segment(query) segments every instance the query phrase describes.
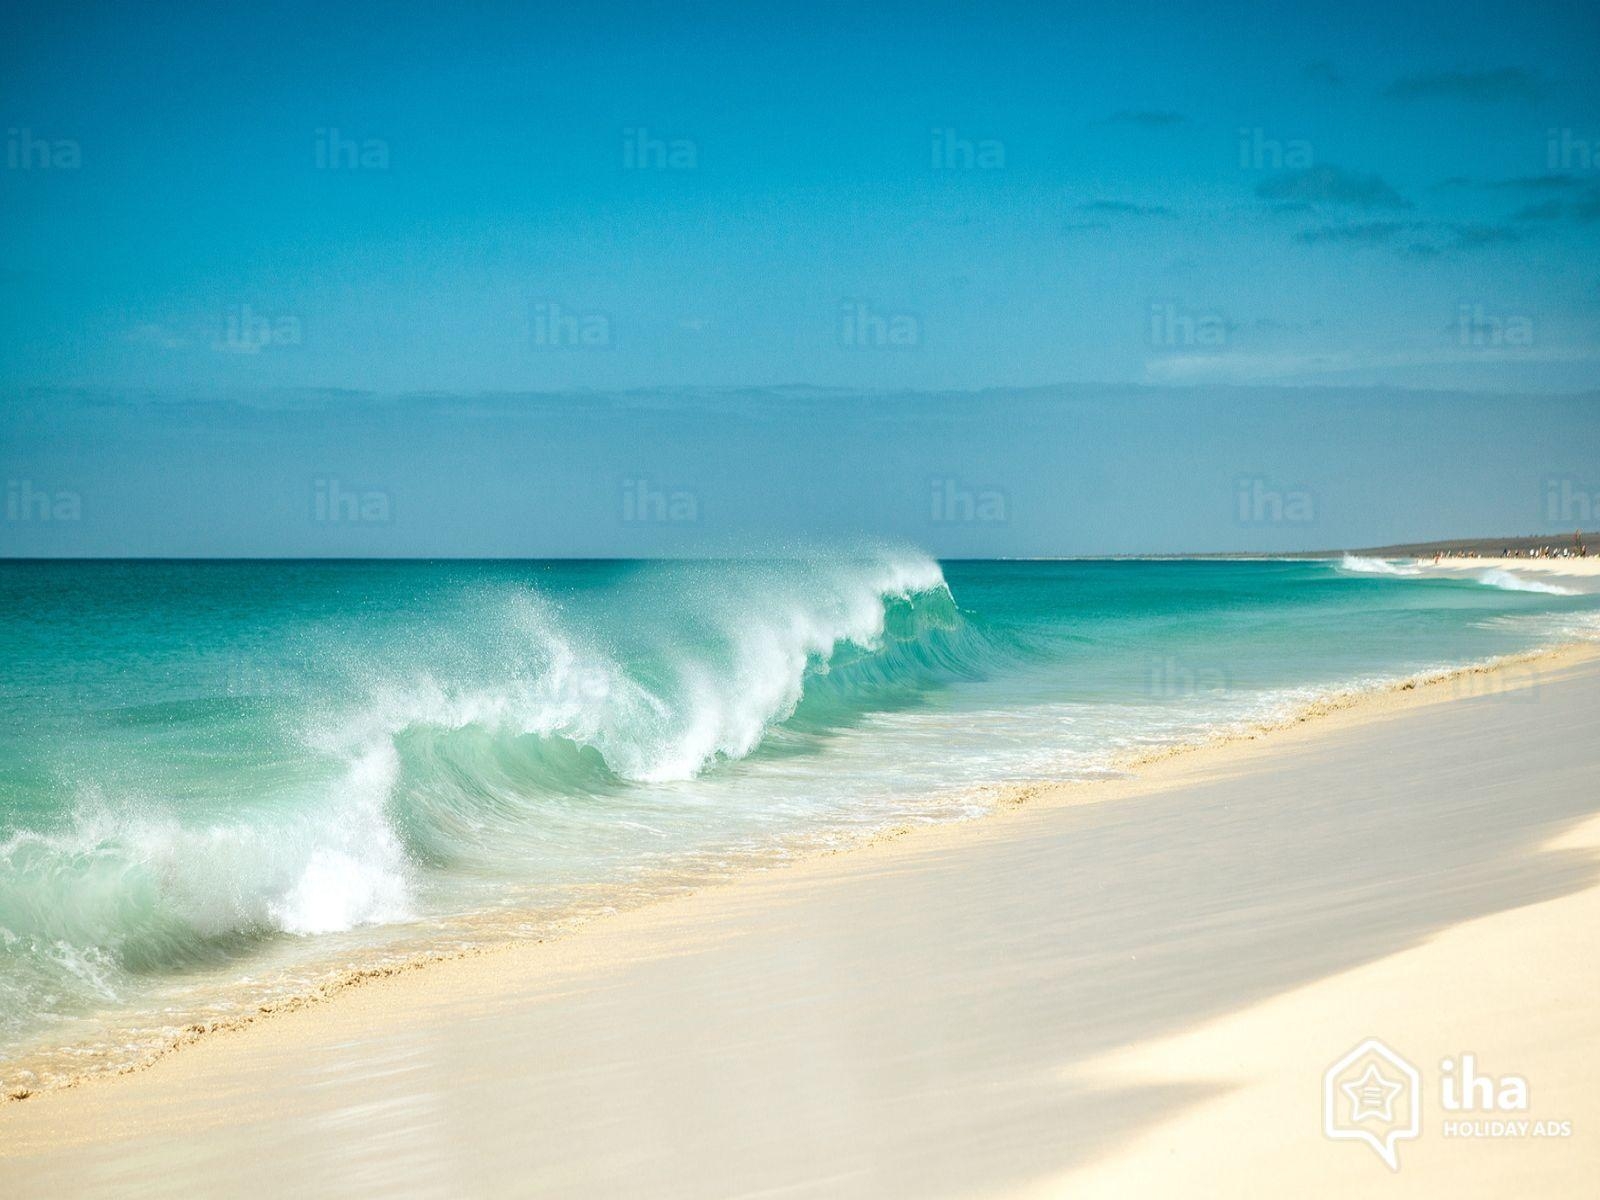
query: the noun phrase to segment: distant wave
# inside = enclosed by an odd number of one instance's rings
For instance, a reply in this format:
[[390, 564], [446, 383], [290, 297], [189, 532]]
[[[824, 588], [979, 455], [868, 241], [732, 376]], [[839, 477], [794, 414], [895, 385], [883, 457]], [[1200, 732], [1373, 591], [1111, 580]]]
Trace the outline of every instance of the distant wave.
[[1576, 589], [1529, 578], [1511, 569], [1501, 568], [1489, 568], [1465, 577], [1452, 573], [1431, 573], [1424, 565], [1349, 554], [1344, 554], [1338, 568], [1347, 573], [1378, 576], [1459, 580], [1510, 591], [1564, 596], [1582, 594]]
[[1417, 576], [1422, 574], [1421, 570], [1415, 565], [1377, 558], [1345, 554], [1339, 565], [1341, 570], [1352, 573], [1388, 576]]
[[1579, 595], [1578, 590], [1528, 578], [1518, 574], [1514, 571], [1501, 568], [1492, 568], [1478, 574], [1475, 578], [1477, 582], [1504, 590], [1552, 595]]

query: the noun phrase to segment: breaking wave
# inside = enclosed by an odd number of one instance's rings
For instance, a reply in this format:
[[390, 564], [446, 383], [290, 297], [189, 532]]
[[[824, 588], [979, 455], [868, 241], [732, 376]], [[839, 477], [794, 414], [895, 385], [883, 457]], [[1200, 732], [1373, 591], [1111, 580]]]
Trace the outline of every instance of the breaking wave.
[[111, 1001], [125, 976], [225, 958], [270, 935], [327, 933], [416, 916], [420, 878], [431, 868], [525, 857], [583, 820], [584, 800], [682, 783], [763, 753], [795, 752], [876, 710], [894, 707], [951, 678], [979, 676], [1000, 648], [964, 621], [934, 560], [918, 555], [880, 555], [864, 562], [647, 564], [607, 597], [548, 597], [530, 588], [485, 588], [461, 597], [452, 614], [381, 651], [323, 647], [341, 666], [331, 693], [288, 696], [275, 714], [305, 768], [299, 776], [199, 823], [169, 796], [107, 792], [96, 780], [82, 785], [70, 820], [55, 829], [18, 831], [0, 844], [0, 1013], [33, 1011], [54, 992]]

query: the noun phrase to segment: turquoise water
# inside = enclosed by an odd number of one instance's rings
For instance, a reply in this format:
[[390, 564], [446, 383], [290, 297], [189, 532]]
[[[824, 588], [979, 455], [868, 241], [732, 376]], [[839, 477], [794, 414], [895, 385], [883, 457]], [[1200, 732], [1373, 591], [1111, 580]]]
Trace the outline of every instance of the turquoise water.
[[1120, 755], [1283, 714], [1321, 694], [1588, 635], [1600, 597], [1527, 590], [1505, 575], [1442, 581], [1357, 561], [937, 563], [911, 550], [797, 561], [425, 563], [0, 563], [0, 1052], [15, 1082], [116, 1060], [191, 1020], [226, 1015], [382, 955], [550, 931], [570, 914], [665, 889], [762, 855], [906, 822], [974, 815], [989, 804], [988, 783], [1103, 774]]

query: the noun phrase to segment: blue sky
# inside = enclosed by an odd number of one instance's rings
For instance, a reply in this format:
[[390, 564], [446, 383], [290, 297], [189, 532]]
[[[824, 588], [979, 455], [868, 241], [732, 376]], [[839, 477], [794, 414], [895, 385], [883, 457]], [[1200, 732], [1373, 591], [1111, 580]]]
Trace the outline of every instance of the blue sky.
[[[1378, 389], [1375, 414], [1416, 388], [1501, 398], [1487, 427], [1515, 431], [1521, 397], [1591, 391], [1591, 401], [1563, 412], [1567, 441], [1593, 450], [1600, 333], [1600, 9], [1562, 4], [1220, 4], [1143, 10], [1107, 5], [439, 5], [10, 6], [1, 38], [0, 388], [15, 439], [0, 452], [8, 481], [66, 477], [56, 490], [115, 495], [116, 475], [162, 463], [179, 475], [223, 446], [265, 473], [340, 471], [366, 411], [327, 396], [408, 397], [378, 489], [404, 491], [399, 464], [441, 439], [472, 443], [448, 418], [482, 397], [654, 391], [653, 409], [683, 407], [655, 444], [725, 436], [664, 389], [834, 388], [855, 395], [1068, 385], [1268, 389], [1334, 473], [1369, 448], [1320, 427], [1312, 388]], [[1440, 526], [1494, 518], [1514, 531], [1528, 486], [1574, 469], [1531, 447], [1494, 513], [1441, 513]], [[142, 465], [95, 450], [73, 414], [123, 407], [145, 446]], [[1241, 535], [1149, 517], [1110, 550]], [[249, 405], [323, 410], [285, 449], [284, 430], [238, 420]], [[1012, 495], [1027, 488], [948, 455], [918, 466], [929, 479], [991, 476]], [[1237, 450], [1263, 478], [1279, 478], [1271, 446], [1233, 422]], [[958, 442], [974, 452], [1020, 401], [992, 400]], [[215, 552], [293, 549], [292, 541], [222, 531]], [[515, 421], [497, 434], [532, 462], [550, 449]], [[153, 433], [178, 408], [190, 424], [165, 442]], [[1051, 527], [1034, 540], [1118, 541]], [[136, 509], [125, 520], [163, 529], [161, 511]], [[593, 398], [561, 409], [584, 431]]]

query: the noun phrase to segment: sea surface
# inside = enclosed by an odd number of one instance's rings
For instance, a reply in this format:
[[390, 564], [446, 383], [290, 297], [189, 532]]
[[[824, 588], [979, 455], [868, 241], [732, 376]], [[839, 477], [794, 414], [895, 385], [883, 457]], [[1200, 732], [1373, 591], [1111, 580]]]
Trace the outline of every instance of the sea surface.
[[594, 913], [909, 822], [961, 819], [987, 811], [1003, 783], [1104, 776], [1129, 755], [1288, 715], [1320, 696], [1598, 634], [1600, 597], [1491, 570], [1447, 580], [1373, 560], [938, 562], [913, 550], [872, 549], [786, 560], [483, 562], [0, 562], [0, 1084], [33, 1088], [144, 1056], [190, 1024], [232, 1019], [353, 969], [519, 937], [549, 936]]

